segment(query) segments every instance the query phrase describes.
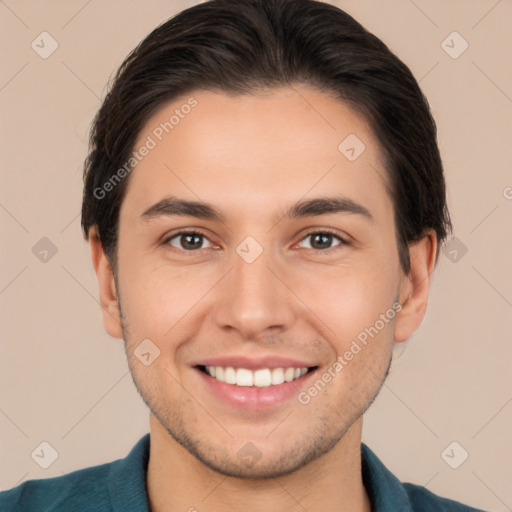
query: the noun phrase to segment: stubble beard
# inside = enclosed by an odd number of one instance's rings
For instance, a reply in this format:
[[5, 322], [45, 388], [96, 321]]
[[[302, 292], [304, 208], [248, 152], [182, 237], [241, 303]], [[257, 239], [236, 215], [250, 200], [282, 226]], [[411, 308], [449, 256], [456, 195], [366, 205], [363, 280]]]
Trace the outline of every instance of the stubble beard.
[[[237, 449], [226, 445], [218, 446], [211, 444], [206, 436], [192, 437], [179, 407], [174, 408], [169, 404], [161, 403], [155, 393], [140, 380], [136, 366], [140, 364], [133, 354], [134, 345], [130, 338], [130, 329], [126, 318], [122, 312], [120, 298], [118, 297], [119, 311], [126, 354], [133, 382], [143, 401], [168, 434], [189, 453], [208, 468], [224, 476], [255, 480], [276, 478], [293, 473], [332, 450], [342, 439], [350, 428], [368, 409], [376, 399], [389, 373], [392, 360], [392, 350], [390, 353], [387, 368], [369, 401], [357, 407], [352, 407], [348, 416], [342, 404], [334, 414], [328, 406], [323, 414], [317, 417], [318, 421], [312, 430], [279, 453], [273, 450], [271, 454], [262, 453], [260, 458], [253, 464], [248, 463], [244, 459], [237, 457]], [[296, 407], [305, 407], [297, 403]], [[197, 406], [197, 401], [190, 401]], [[173, 379], [169, 375], [169, 383]], [[347, 402], [353, 404], [352, 399]]]

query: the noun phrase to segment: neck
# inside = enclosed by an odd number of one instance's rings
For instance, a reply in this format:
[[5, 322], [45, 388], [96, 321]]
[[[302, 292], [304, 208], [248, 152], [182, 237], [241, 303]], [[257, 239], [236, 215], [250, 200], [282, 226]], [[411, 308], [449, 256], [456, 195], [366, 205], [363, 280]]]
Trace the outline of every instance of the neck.
[[337, 512], [371, 512], [371, 506], [362, 481], [360, 447], [361, 440], [362, 418], [356, 421], [332, 450], [291, 474], [276, 478], [252, 480], [224, 476], [206, 466], [187, 451], [172, 438], [152, 414], [150, 420], [150, 454], [147, 478], [147, 487], [151, 512], [162, 512], [170, 510], [221, 512], [242, 509], [246, 512], [254, 512], [264, 510], [268, 512], [308, 511]]

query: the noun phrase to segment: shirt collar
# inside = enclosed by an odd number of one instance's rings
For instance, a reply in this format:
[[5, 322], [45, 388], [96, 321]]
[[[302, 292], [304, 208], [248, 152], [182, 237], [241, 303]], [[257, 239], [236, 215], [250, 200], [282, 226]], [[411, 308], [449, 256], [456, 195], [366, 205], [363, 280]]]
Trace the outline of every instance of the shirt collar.
[[[109, 490], [114, 512], [125, 512], [128, 508], [140, 512], [150, 512], [146, 484], [147, 471], [150, 447], [150, 433], [142, 437], [132, 449], [126, 458], [118, 460], [112, 463], [109, 481]], [[372, 512], [390, 512], [394, 511], [407, 512], [412, 512], [412, 508], [407, 494], [402, 484], [382, 463], [369, 447], [361, 443], [362, 478], [372, 506]]]
[[109, 479], [109, 491], [114, 512], [125, 512], [128, 510], [132, 510], [140, 512], [150, 512], [146, 484], [146, 480], [150, 448], [150, 434], [148, 433], [142, 437], [132, 449], [126, 458], [118, 460], [112, 463], [112, 467]]
[[362, 475], [363, 483], [370, 500], [372, 507], [372, 512], [414, 512], [408, 496], [402, 484], [384, 465], [371, 449], [363, 443], [361, 443], [361, 453]]

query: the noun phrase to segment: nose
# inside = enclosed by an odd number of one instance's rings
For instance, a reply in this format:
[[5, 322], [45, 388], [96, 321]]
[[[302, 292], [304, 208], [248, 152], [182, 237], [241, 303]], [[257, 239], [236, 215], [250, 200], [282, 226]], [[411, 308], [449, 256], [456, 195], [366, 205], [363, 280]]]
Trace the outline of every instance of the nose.
[[254, 340], [266, 335], [277, 334], [290, 328], [296, 315], [293, 306], [294, 295], [286, 284], [286, 277], [282, 267], [273, 260], [270, 250], [264, 250], [256, 260], [250, 263], [235, 253], [233, 257], [233, 267], [221, 285], [217, 298], [214, 316], [215, 321], [222, 330], [236, 330], [245, 339]]

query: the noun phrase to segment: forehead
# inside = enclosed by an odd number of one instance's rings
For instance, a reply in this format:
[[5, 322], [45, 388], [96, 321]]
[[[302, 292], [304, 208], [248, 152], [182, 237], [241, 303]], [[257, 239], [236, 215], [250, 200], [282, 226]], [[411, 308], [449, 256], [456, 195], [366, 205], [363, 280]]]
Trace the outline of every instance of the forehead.
[[305, 85], [263, 91], [256, 94], [231, 96], [225, 93], [208, 91], [194, 91], [163, 106], [148, 120], [138, 135], [134, 150], [140, 152], [141, 147], [150, 146], [132, 172], [123, 208], [140, 212], [166, 195], [180, 196], [237, 209], [237, 215], [261, 213], [274, 204], [277, 209], [281, 203], [312, 195], [326, 195], [334, 191], [353, 198], [372, 196], [386, 202], [385, 184], [386, 176], [379, 144], [365, 118], [341, 101]]

